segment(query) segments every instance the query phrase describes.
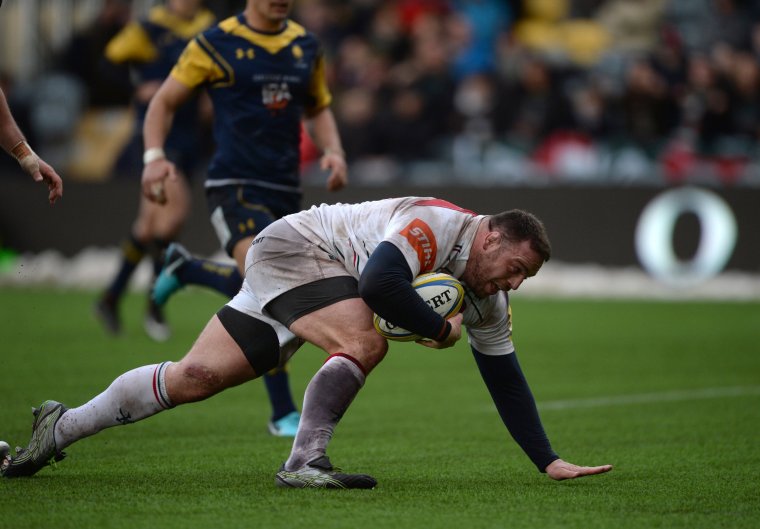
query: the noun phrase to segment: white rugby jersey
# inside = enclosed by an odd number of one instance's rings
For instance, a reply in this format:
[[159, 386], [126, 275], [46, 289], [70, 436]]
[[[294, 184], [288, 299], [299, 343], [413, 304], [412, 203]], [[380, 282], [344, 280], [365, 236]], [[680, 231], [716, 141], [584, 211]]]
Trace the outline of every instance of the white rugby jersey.
[[[389, 241], [401, 250], [414, 276], [428, 272], [441, 271], [458, 278], [462, 276], [479, 224], [485, 217], [442, 200], [430, 197], [405, 197], [353, 204], [324, 204], [284, 217], [285, 221], [310, 241], [317, 243], [336, 260], [344, 264], [347, 271], [358, 280], [370, 255], [382, 241]], [[514, 349], [511, 339], [511, 325], [507, 294], [501, 292], [484, 299], [478, 299], [466, 288], [465, 308], [462, 321], [467, 327], [469, 344], [483, 354], [500, 355], [512, 353]]]

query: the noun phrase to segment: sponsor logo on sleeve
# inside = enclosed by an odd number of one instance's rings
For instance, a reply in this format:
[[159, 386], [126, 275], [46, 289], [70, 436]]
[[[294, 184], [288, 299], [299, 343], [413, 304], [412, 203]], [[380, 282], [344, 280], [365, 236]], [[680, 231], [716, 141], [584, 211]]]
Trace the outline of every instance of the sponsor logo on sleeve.
[[424, 273], [432, 271], [437, 254], [437, 243], [430, 226], [420, 219], [414, 219], [404, 228], [400, 232], [408, 241], [417, 254], [420, 265], [420, 273]]

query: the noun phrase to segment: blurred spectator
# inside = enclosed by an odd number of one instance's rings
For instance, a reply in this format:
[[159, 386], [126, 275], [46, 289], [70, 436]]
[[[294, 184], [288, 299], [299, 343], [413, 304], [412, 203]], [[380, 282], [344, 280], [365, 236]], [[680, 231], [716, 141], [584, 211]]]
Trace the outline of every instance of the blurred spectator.
[[[699, 52], [707, 52], [714, 43], [721, 41], [729, 43], [732, 47], [744, 48], [749, 45], [753, 9], [746, 8], [739, 0], [669, 0], [665, 12], [666, 21], [675, 29], [686, 46], [691, 50]], [[757, 16], [756, 7], [754, 11]]]
[[760, 68], [756, 59], [748, 52], [740, 52], [735, 56], [733, 76], [733, 109], [732, 126], [733, 132], [741, 142], [741, 146], [746, 153], [756, 150], [757, 143], [760, 139]]
[[519, 77], [516, 83], [510, 83], [500, 87], [495, 110], [494, 123], [498, 134], [506, 138], [507, 142], [522, 149], [528, 150], [534, 147], [553, 132], [571, 128], [573, 124], [571, 107], [560, 80], [550, 69], [547, 63], [532, 55], [526, 55], [519, 69]]
[[627, 142], [632, 142], [650, 155], [656, 155], [664, 139], [674, 130], [678, 123], [678, 109], [668, 90], [668, 86], [653, 68], [647, 60], [640, 59], [632, 62], [627, 70], [625, 87], [620, 99], [620, 115], [619, 134], [625, 137]]
[[726, 81], [717, 77], [715, 67], [706, 55], [696, 54], [690, 58], [689, 67], [689, 87], [684, 102], [684, 124], [696, 132], [698, 141], [697, 145], [699, 150], [709, 155], [714, 155], [720, 151], [723, 139], [731, 135], [732, 131], [732, 122], [731, 99]]
[[393, 63], [402, 61], [406, 58], [409, 47], [409, 33], [404, 26], [402, 17], [393, 2], [380, 2], [371, 22], [369, 30], [369, 41], [373, 49], [390, 59]]
[[608, 99], [600, 83], [592, 78], [586, 82], [579, 83], [571, 93], [571, 100], [574, 124], [577, 131], [595, 141], [602, 142], [609, 140], [614, 130], [615, 125]]
[[343, 139], [343, 146], [346, 153], [346, 158], [349, 163], [353, 163], [363, 156], [371, 156], [378, 153], [374, 119], [377, 112], [373, 92], [360, 87], [356, 87], [343, 92], [341, 96], [337, 101], [336, 117]]
[[104, 51], [107, 44], [130, 20], [132, 3], [127, 0], [106, 0], [95, 20], [83, 31], [76, 34], [56, 62], [65, 72], [74, 76], [88, 89], [88, 100], [90, 105], [95, 107], [110, 106], [128, 106], [132, 97], [128, 68], [111, 65], [104, 59]]
[[499, 37], [503, 32], [507, 32], [514, 21], [514, 14], [510, 3], [503, 0], [453, 0], [454, 16], [458, 18], [463, 35], [460, 48], [454, 51], [454, 57], [452, 66], [455, 79], [461, 79], [473, 74], [482, 73], [493, 73], [496, 64], [495, 55], [496, 44]]
[[662, 27], [660, 34], [660, 39], [651, 56], [652, 67], [668, 86], [671, 95], [675, 100], [679, 100], [684, 93], [688, 81], [687, 76], [688, 62], [687, 53], [685, 48], [677, 33], [670, 28]]
[[404, 162], [430, 158], [434, 153], [433, 148], [435, 143], [430, 139], [436, 134], [430, 121], [424, 119], [424, 101], [421, 93], [412, 88], [403, 88], [394, 93], [386, 110], [380, 114], [376, 123], [376, 131], [375, 140], [378, 145], [379, 154], [394, 157]]
[[594, 15], [596, 19], [607, 31], [612, 37], [612, 48], [616, 53], [635, 54], [644, 54], [652, 52], [658, 41], [659, 29], [667, 0], [607, 0]]

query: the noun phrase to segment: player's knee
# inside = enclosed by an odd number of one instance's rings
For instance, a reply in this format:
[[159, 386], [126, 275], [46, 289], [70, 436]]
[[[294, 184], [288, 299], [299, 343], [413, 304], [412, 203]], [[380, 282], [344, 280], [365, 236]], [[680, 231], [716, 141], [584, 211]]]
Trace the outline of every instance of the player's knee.
[[383, 360], [388, 350], [388, 342], [373, 330], [371, 333], [367, 333], [361, 336], [359, 340], [355, 343], [341, 351], [354, 357], [362, 364], [366, 373], [368, 373]]

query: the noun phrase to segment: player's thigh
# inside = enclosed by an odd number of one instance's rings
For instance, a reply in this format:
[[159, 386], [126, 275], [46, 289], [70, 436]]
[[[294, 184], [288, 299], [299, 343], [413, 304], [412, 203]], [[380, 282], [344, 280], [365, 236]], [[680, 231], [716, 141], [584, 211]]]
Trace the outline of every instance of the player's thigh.
[[170, 398], [176, 404], [204, 399], [223, 390], [243, 383], [258, 376], [240, 346], [221, 323], [217, 315], [214, 315], [203, 330], [187, 354], [178, 362], [171, 365], [168, 370], [166, 380]]
[[149, 200], [141, 195], [137, 218], [133, 224], [133, 234], [141, 241], [148, 242], [157, 237], [168, 239], [175, 237], [181, 229], [189, 213], [190, 201], [190, 192], [186, 180], [181, 176], [176, 180], [167, 180], [166, 186], [167, 198], [166, 204], [158, 204]]
[[373, 369], [384, 357], [387, 351], [387, 342], [375, 330], [373, 324], [373, 313], [360, 297], [341, 300], [303, 315], [291, 323], [290, 330], [297, 336], [321, 348], [330, 354], [341, 353], [347, 354], [359, 360], [367, 372]]
[[250, 236], [237, 241], [233, 249], [233, 253], [232, 257], [236, 262], [241, 275], [243, 275], [245, 270], [245, 264], [247, 256], [248, 251], [255, 236]]
[[368, 372], [381, 361], [387, 351], [387, 343], [374, 329], [372, 312], [360, 297], [356, 278], [350, 275], [341, 261], [318, 244], [308, 240], [286, 222], [281, 220], [271, 225], [255, 239], [249, 251], [246, 263], [246, 288], [252, 289], [258, 302], [265, 308], [265, 312], [300, 338], [310, 342], [331, 354], [340, 352], [358, 358]]
[[160, 214], [160, 205], [152, 202], [145, 197], [141, 195], [139, 201], [138, 213], [133, 223], [132, 232], [135, 237], [142, 242], [147, 243], [154, 237], [153, 228], [155, 222], [155, 218]]
[[177, 179], [172, 180], [168, 179], [165, 184], [165, 190], [167, 198], [167, 203], [159, 206], [158, 214], [154, 220], [154, 230], [158, 236], [167, 235], [175, 235], [181, 228], [189, 213], [191, 201], [191, 197], [189, 183], [181, 172]]

